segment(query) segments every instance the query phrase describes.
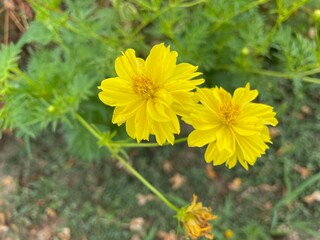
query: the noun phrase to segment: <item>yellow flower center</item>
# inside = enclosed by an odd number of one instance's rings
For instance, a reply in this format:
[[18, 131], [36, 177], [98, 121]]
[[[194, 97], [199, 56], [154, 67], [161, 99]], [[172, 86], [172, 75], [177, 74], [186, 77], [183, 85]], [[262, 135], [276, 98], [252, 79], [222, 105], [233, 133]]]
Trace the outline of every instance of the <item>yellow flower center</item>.
[[224, 125], [229, 126], [234, 123], [236, 119], [240, 112], [240, 108], [239, 105], [234, 105], [233, 107], [232, 103], [228, 103], [221, 106], [220, 107], [219, 111], [222, 122]]
[[154, 88], [153, 84], [149, 78], [143, 74], [140, 75], [133, 79], [133, 87], [134, 91], [142, 97], [146, 99], [153, 97], [154, 93]]

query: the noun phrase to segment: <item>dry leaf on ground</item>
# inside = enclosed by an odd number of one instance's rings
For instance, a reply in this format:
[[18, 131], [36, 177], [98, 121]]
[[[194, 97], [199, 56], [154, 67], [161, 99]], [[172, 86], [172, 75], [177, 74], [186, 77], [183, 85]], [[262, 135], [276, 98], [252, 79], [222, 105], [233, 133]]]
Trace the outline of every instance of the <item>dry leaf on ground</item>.
[[178, 240], [178, 238], [175, 232], [176, 231], [171, 230], [173, 231], [167, 232], [163, 231], [159, 231], [157, 235], [159, 239], [164, 240]]
[[135, 231], [139, 232], [143, 230], [143, 226], [145, 221], [144, 220], [142, 217], [136, 217], [138, 218], [133, 218], [130, 223], [129, 228], [131, 231]]
[[310, 176], [311, 172], [311, 170], [309, 168], [303, 167], [297, 164], [295, 164], [294, 168], [300, 175], [303, 179], [305, 179]]
[[318, 190], [316, 191], [315, 191], [311, 194], [306, 196], [303, 198], [304, 202], [309, 203], [307, 204], [311, 204], [315, 202], [320, 202], [320, 191]]
[[170, 181], [172, 185], [172, 189], [175, 190], [179, 189], [185, 182], [185, 177], [178, 173], [174, 174], [174, 176], [170, 178]]
[[46, 215], [50, 218], [55, 218], [57, 215], [55, 211], [51, 208], [47, 207], [45, 210]]
[[234, 178], [232, 182], [228, 184], [228, 188], [232, 191], [239, 191], [242, 184], [242, 180], [239, 178]]
[[155, 196], [151, 194], [144, 195], [139, 193], [135, 195], [137, 196], [136, 197], [138, 204], [138, 205], [142, 206], [146, 204], [146, 203], [155, 199]]
[[206, 174], [209, 179], [213, 180], [217, 178], [218, 177], [217, 174], [214, 169], [212, 165], [208, 164], [207, 166], [206, 164]]
[[165, 162], [164, 160], [162, 167], [165, 173], [168, 173], [172, 172], [173, 168], [173, 166], [171, 162], [167, 160]]

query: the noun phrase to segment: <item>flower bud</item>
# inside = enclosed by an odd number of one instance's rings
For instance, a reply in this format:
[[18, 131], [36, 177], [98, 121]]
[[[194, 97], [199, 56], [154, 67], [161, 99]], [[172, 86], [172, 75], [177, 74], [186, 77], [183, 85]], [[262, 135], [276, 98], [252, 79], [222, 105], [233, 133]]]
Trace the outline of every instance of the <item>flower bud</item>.
[[320, 9], [318, 9], [314, 11], [312, 16], [314, 21], [317, 23], [319, 23], [320, 21]]
[[250, 49], [247, 47], [245, 47], [241, 49], [241, 54], [245, 56], [249, 55], [250, 53]]
[[194, 195], [193, 196], [193, 201], [190, 206], [186, 207], [180, 209], [176, 216], [180, 222], [182, 222], [186, 234], [193, 239], [195, 239], [202, 236], [208, 239], [213, 239], [214, 235], [212, 234], [212, 230], [211, 225], [209, 221], [214, 220], [218, 217], [212, 214], [211, 213], [211, 209], [206, 207], [203, 207], [201, 202], [196, 203], [197, 197], [198, 196]]
[[48, 106], [47, 110], [49, 110], [47, 111], [51, 113], [55, 111], [55, 107], [53, 105], [49, 105], [51, 106]]

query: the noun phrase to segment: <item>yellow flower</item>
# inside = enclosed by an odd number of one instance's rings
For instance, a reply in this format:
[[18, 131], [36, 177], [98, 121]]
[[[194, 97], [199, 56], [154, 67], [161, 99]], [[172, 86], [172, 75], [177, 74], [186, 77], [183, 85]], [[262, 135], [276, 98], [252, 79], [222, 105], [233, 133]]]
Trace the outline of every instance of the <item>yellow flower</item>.
[[209, 208], [203, 207], [201, 202], [196, 203], [197, 199], [197, 195], [193, 195], [193, 201], [191, 205], [186, 208], [181, 208], [177, 215], [178, 220], [182, 222], [186, 234], [193, 239], [195, 239], [201, 236], [205, 237], [209, 239], [213, 239], [213, 237], [211, 225], [209, 222], [210, 220], [214, 220], [218, 217], [212, 214], [211, 213], [211, 209]]
[[200, 84], [204, 82], [204, 79], [190, 80], [202, 74], [197, 71], [198, 67], [185, 63], [176, 64], [176, 60], [178, 55], [176, 51], [170, 51], [170, 46], [166, 47], [161, 43], [153, 47], [145, 60], [137, 58], [133, 49], [129, 49], [116, 59], [115, 66], [117, 77], [105, 79], [98, 88], [102, 90], [99, 94], [100, 100], [107, 105], [115, 107], [112, 120], [114, 124], [120, 125], [126, 122], [126, 130], [129, 136], [135, 139], [139, 142], [142, 140], [149, 140], [149, 134], [155, 135], [157, 143], [161, 145], [167, 141], [172, 144], [174, 143], [174, 134], [180, 134], [180, 124], [177, 116], [188, 116], [195, 104], [194, 94], [193, 90]]
[[219, 165], [224, 163], [230, 168], [234, 167], [238, 160], [245, 169], [248, 169], [248, 164], [253, 165], [258, 157], [265, 153], [268, 147], [266, 143], [271, 143], [270, 138], [269, 131], [266, 125], [270, 125], [275, 126], [278, 122], [272, 107], [264, 104], [250, 102], [258, 96], [258, 90], [250, 90], [250, 85], [248, 84], [243, 88], [239, 88], [235, 90], [233, 96], [222, 88], [202, 89], [197, 90], [198, 95], [200, 102], [188, 121], [195, 129], [188, 137], [188, 145], [194, 147], [201, 147], [208, 144], [205, 154], [205, 159], [207, 163], [213, 161], [213, 165]]

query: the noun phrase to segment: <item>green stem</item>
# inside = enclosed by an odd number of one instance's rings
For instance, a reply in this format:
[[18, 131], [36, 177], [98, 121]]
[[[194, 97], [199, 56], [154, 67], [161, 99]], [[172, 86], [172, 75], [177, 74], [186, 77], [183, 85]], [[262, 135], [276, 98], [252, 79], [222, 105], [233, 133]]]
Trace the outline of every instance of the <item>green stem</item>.
[[320, 40], [319, 33], [320, 35], [319, 30], [319, 24], [320, 23], [316, 22], [315, 27], [315, 34], [316, 42], [317, 54], [317, 58], [319, 62], [320, 59]]
[[[139, 147], [158, 147], [161, 146], [157, 143], [129, 143], [113, 142], [117, 145], [124, 148]], [[183, 138], [180, 138], [175, 140], [174, 143], [181, 143], [187, 141], [187, 137]], [[164, 146], [166, 145], [170, 145], [170, 143], [166, 142], [165, 144], [164, 142]]]
[[151, 184], [138, 172], [126, 161], [121, 156], [117, 155], [114, 157], [125, 166], [127, 170], [128, 170], [138, 179], [151, 191], [160, 199], [169, 207], [175, 211], [178, 212], [179, 210], [180, 209], [173, 204], [160, 192]]
[[[320, 84], [320, 79], [316, 78], [310, 77], [307, 75], [312, 75], [320, 72], [320, 69], [318, 68], [306, 71], [301, 72], [285, 73], [268, 70], [261, 69], [257, 69], [251, 68], [253, 69], [243, 69], [244, 72], [250, 73], [267, 76], [279, 78], [285, 78], [291, 80], [298, 78], [301, 78], [301, 80], [307, 82]], [[235, 72], [240, 70], [236, 68], [228, 65], [216, 65], [215, 68], [217, 69], [231, 71]]]
[[240, 8], [239, 11], [230, 14], [226, 16], [220, 20], [214, 25], [212, 26], [211, 31], [212, 32], [214, 32], [223, 25], [223, 24], [228, 22], [239, 15], [255, 7], [266, 3], [270, 1], [271, 0], [259, 0], [252, 2]]
[[102, 140], [102, 137], [90, 124], [78, 114], [76, 114], [76, 117], [83, 126], [95, 137], [99, 140]]
[[[123, 145], [119, 144], [109, 144], [105, 142], [106, 143], [103, 143], [105, 147], [107, 147], [111, 153], [113, 153], [115, 158], [131, 173], [139, 180], [152, 192], [169, 207], [173, 210], [177, 212], [179, 211], [179, 208], [177, 207], [172, 203], [159, 191], [150, 183], [137, 171], [123, 158], [119, 155], [117, 151], [114, 150], [115, 147], [120, 147]], [[103, 136], [91, 125], [83, 118], [78, 114], [76, 114], [76, 117], [81, 124], [96, 138], [100, 141], [103, 139]]]

